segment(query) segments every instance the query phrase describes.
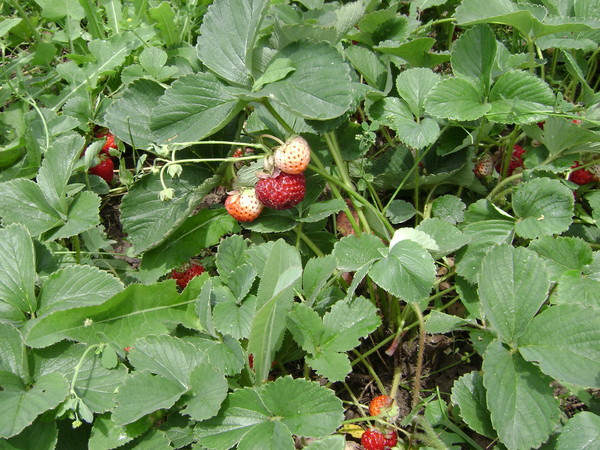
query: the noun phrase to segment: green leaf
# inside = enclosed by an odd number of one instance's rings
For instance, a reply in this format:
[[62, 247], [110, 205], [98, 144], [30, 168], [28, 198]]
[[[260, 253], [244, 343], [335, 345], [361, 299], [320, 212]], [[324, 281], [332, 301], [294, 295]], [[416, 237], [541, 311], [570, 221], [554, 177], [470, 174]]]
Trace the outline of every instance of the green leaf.
[[470, 240], [468, 245], [458, 250], [455, 261], [456, 263], [457, 273], [470, 282], [475, 283], [481, 267], [482, 261], [485, 255], [491, 247], [497, 244], [507, 244], [511, 243], [514, 235], [514, 223], [507, 220], [484, 220], [486, 221], [476, 222], [468, 225], [462, 229], [464, 235]]
[[456, 224], [462, 222], [464, 219], [464, 211], [466, 206], [459, 197], [452, 195], [444, 195], [435, 199], [432, 204], [432, 214], [434, 218], [438, 218], [452, 224]]
[[[596, 387], [600, 386], [598, 375], [600, 371], [600, 308], [574, 304], [564, 304], [550, 307], [534, 318], [524, 334], [519, 340], [519, 350], [525, 359], [536, 362], [542, 371], [553, 378], [569, 383], [585, 387]], [[577, 370], [572, 369], [577, 366]]]
[[157, 246], [146, 252], [143, 257], [141, 266], [142, 270], [160, 268], [164, 272], [185, 262], [191, 257], [200, 253], [203, 249], [208, 248], [218, 243], [221, 237], [237, 230], [237, 223], [224, 209], [216, 210], [203, 209], [196, 214], [188, 218]]
[[295, 220], [291, 211], [289, 210], [274, 210], [265, 208], [259, 217], [252, 222], [243, 223], [243, 227], [258, 233], [281, 233], [292, 230], [297, 226], [296, 220]]
[[570, 418], [561, 430], [557, 440], [557, 450], [593, 449], [600, 446], [600, 416], [588, 411], [583, 411]]
[[327, 256], [310, 259], [305, 265], [303, 273], [303, 289], [305, 300], [308, 305], [313, 305], [320, 292], [324, 287], [326, 283], [335, 271], [336, 267], [335, 259], [332, 254]]
[[198, 352], [196, 348], [191, 344], [187, 343], [176, 337], [165, 335], [151, 335], [136, 340], [132, 350], [128, 353], [128, 359], [137, 371], [146, 372], [162, 376], [162, 377], [178, 383], [186, 389], [190, 389], [190, 374], [193, 369], [204, 360], [204, 355]]
[[167, 47], [170, 47], [180, 42], [178, 30], [178, 27], [175, 22], [175, 14], [168, 2], [162, 1], [158, 6], [148, 8], [148, 14], [154, 23], [155, 22], [156, 26], [161, 32]]
[[473, 322], [453, 315], [443, 313], [433, 309], [426, 317], [426, 332], [434, 334], [443, 334], [458, 330]]
[[459, 407], [461, 417], [470, 428], [480, 434], [492, 439], [495, 438], [496, 434], [492, 425], [489, 412], [486, 403], [486, 391], [483, 384], [483, 378], [479, 372], [471, 372], [460, 377], [453, 385], [451, 398], [453, 403]]
[[69, 207], [67, 213], [66, 223], [57, 229], [52, 231], [46, 236], [46, 240], [54, 240], [67, 238], [87, 231], [96, 226], [100, 223], [99, 212], [101, 200], [97, 194], [89, 191], [83, 191], [70, 201]]
[[303, 448], [306, 450], [344, 450], [345, 446], [345, 441], [344, 436], [336, 435], [332, 435], [318, 440], [314, 440]]
[[[446, 53], [432, 53], [430, 51], [437, 41], [430, 37], [419, 37], [397, 45], [397, 41], [387, 40], [378, 45], [375, 49], [382, 53], [400, 57], [413, 67], [433, 67], [450, 60], [450, 55]], [[407, 20], [401, 17], [400, 19]]]
[[34, 247], [28, 232], [24, 225], [14, 224], [0, 230], [0, 301], [6, 305], [2, 309], [2, 317], [8, 313], [7, 309], [13, 311], [9, 313], [10, 317], [22, 319], [26, 318], [17, 311], [33, 313], [36, 309], [35, 284], [36, 279]]
[[38, 317], [56, 311], [100, 304], [104, 302], [123, 289], [122, 283], [115, 277], [95, 267], [82, 265], [68, 266], [55, 272], [45, 280], [38, 296]]
[[560, 181], [543, 178], [538, 178], [522, 184], [518, 187], [513, 195], [513, 211], [519, 217], [515, 229], [517, 234], [522, 237], [532, 239], [546, 235], [559, 234], [567, 230], [572, 222], [573, 209], [574, 201], [572, 191]]
[[545, 264], [553, 281], [557, 281], [560, 277], [568, 271], [573, 270], [582, 271], [585, 266], [593, 262], [593, 254], [591, 249], [585, 241], [579, 238], [563, 237], [546, 236], [537, 239], [531, 242], [528, 247], [544, 258]]
[[88, 446], [89, 450], [104, 450], [110, 448], [116, 448], [129, 442], [143, 433], [151, 426], [151, 423], [143, 418], [138, 421], [125, 426], [121, 426], [114, 423], [111, 418], [110, 414], [105, 414], [100, 416], [96, 416], [93, 423], [90, 438], [88, 442]]
[[251, 297], [239, 305], [232, 301], [222, 302], [215, 305], [213, 309], [213, 321], [215, 329], [223, 334], [227, 334], [237, 339], [249, 338], [252, 323], [256, 310], [256, 301], [255, 297]]
[[405, 222], [412, 218], [416, 214], [416, 210], [412, 204], [404, 200], [393, 200], [385, 211], [386, 217], [388, 217], [393, 224], [397, 224]]
[[159, 175], [150, 174], [145, 176], [133, 186], [123, 199], [121, 206], [121, 222], [130, 242], [134, 245], [137, 254], [149, 249], [160, 243], [174, 230], [188, 218], [190, 214], [202, 198], [219, 183], [220, 177], [212, 175], [210, 171], [196, 167], [186, 167], [180, 176], [165, 183], [176, 191], [174, 197], [171, 201], [161, 201], [157, 193], [162, 189]]
[[547, 9], [535, 5], [514, 3], [510, 0], [489, 0], [484, 3], [474, 0], [463, 0], [461, 4], [456, 10], [455, 15], [458, 25], [463, 26], [481, 23], [494, 23], [512, 26], [519, 30], [523, 36], [539, 37], [557, 32], [584, 31], [592, 29], [591, 25], [571, 21], [564, 17], [560, 17], [555, 25], [549, 18], [546, 25], [544, 21], [547, 15]]
[[364, 233], [359, 237], [354, 235], [348, 236], [343, 238], [335, 244], [333, 254], [336, 260], [337, 268], [343, 271], [355, 271], [368, 264], [380, 259], [382, 255], [381, 251], [387, 248], [380, 239], [373, 235]]
[[61, 216], [47, 201], [39, 185], [33, 181], [22, 178], [18, 178], [0, 184], [0, 214], [4, 224], [17, 223], [24, 225], [32, 236], [37, 236], [46, 231], [62, 224]]
[[267, 84], [282, 80], [292, 72], [296, 70], [292, 60], [285, 58], [275, 58], [269, 65], [264, 72], [254, 83], [252, 90], [257, 91]]
[[237, 267], [245, 263], [246, 251], [248, 248], [248, 242], [240, 235], [232, 235], [222, 240], [219, 245], [216, 257], [216, 264], [220, 277], [225, 280], [230, 279]]
[[577, 303], [593, 307], [600, 307], [600, 281], [588, 278], [587, 276], [582, 276], [579, 271], [570, 271], [562, 275], [558, 280], [558, 287], [556, 296], [551, 299], [558, 304], [564, 303], [565, 304]]
[[421, 117], [424, 112], [424, 102], [431, 89], [441, 80], [441, 76], [429, 69], [423, 68], [412, 68], [400, 73], [396, 79], [396, 87], [399, 95], [407, 104], [415, 117]]
[[[266, 384], [256, 388], [248, 388], [237, 390], [228, 396], [217, 416], [197, 425], [195, 434], [200, 444], [212, 448], [225, 450], [237, 444], [239, 448], [272, 448], [292, 450], [294, 447], [291, 435], [319, 437], [330, 435], [340, 424], [343, 418], [342, 404], [332, 391], [316, 383], [287, 376], [278, 378], [275, 382]], [[273, 447], [275, 438], [278, 443]]]
[[4, 37], [9, 31], [20, 23], [21, 23], [23, 19], [19, 18], [4, 18], [0, 23], [0, 37]]
[[231, 91], [212, 74], [199, 72], [182, 77], [175, 81], [159, 100], [158, 104], [153, 110], [149, 125], [159, 143], [178, 143], [199, 141], [223, 128], [244, 106], [244, 102], [240, 101]]
[[511, 70], [502, 74], [496, 81], [490, 92], [489, 99], [491, 107], [486, 115], [492, 122], [525, 124], [544, 120], [553, 109], [555, 101], [554, 95], [550, 87], [542, 80], [533, 74], [516, 70]]
[[58, 430], [55, 422], [47, 422], [41, 419], [34, 421], [31, 425], [27, 427], [19, 434], [1, 443], [0, 446], [4, 449], [27, 450], [50, 450], [56, 448], [56, 444], [58, 439]]
[[43, 375], [35, 382], [31, 388], [26, 389], [22, 386], [0, 391], [0, 403], [5, 408], [4, 413], [0, 417], [0, 437], [9, 438], [18, 434], [26, 427], [32, 423], [39, 415], [58, 406], [67, 396], [69, 387], [68, 382], [65, 377], [56, 373]]
[[150, 126], [153, 110], [165, 90], [161, 85], [151, 80], [139, 79], [126, 86], [121, 95], [117, 97], [112, 101], [105, 114], [105, 120], [112, 133], [124, 142], [136, 148], [148, 148], [153, 144], [158, 142], [158, 138]]
[[383, 92], [388, 91], [391, 86], [391, 80], [389, 64], [385, 64], [381, 57], [368, 48], [360, 46], [350, 46], [345, 51], [346, 56], [352, 65], [364, 78], [368, 85]]
[[313, 354], [317, 353], [317, 349], [324, 331], [324, 327], [321, 319], [317, 312], [310, 307], [303, 303], [295, 304], [294, 309], [288, 314], [287, 321], [287, 326], [295, 341], [307, 352]]
[[4, 371], [9, 372], [23, 379], [29, 375], [25, 369], [24, 362], [24, 356], [23, 339], [19, 330], [9, 323], [0, 322], [0, 371]]
[[393, 295], [398, 297], [407, 302], [417, 302], [428, 296], [435, 280], [435, 263], [427, 251], [420, 245], [410, 240], [402, 240], [391, 249], [389, 256], [376, 262], [369, 271], [369, 275], [375, 283]]
[[427, 113], [431, 116], [462, 121], [466, 121], [475, 120], [485, 115], [490, 110], [491, 105], [483, 102], [483, 91], [481, 87], [466, 79], [460, 78], [448, 78], [443, 80], [433, 87], [426, 98], [425, 107]]
[[512, 353], [505, 349], [500, 342], [496, 340], [489, 345], [484, 356], [483, 367], [483, 383], [487, 391], [487, 404], [491, 415], [492, 423], [501, 442], [509, 448], [537, 448], [545, 441], [559, 423], [560, 411], [558, 407], [558, 402], [554, 397], [550, 384], [552, 380], [540, 373], [536, 367], [526, 361], [517, 353]]
[[299, 222], [312, 223], [322, 220], [342, 210], [347, 206], [343, 199], [332, 199], [330, 200], [320, 201], [309, 206], [303, 214], [302, 218], [298, 219]]
[[261, 281], [258, 289], [256, 306], [257, 310], [252, 324], [248, 346], [248, 351], [254, 355], [254, 366], [256, 373], [256, 379], [260, 382], [267, 378], [275, 352], [280, 344], [286, 325], [286, 317], [292, 307], [294, 291], [300, 289], [299, 283], [302, 273], [302, 267], [298, 250], [279, 239], [271, 249], [261, 276]]
[[266, 85], [259, 93], [266, 96], [305, 119], [324, 120], [336, 118], [347, 112], [353, 101], [352, 95], [353, 89], [349, 66], [344, 61], [336, 49], [326, 44], [318, 44], [306, 42], [293, 43], [278, 52], [273, 58], [283, 58], [292, 60], [296, 70], [284, 79]]
[[433, 238], [438, 248], [432, 252], [432, 257], [437, 260], [452, 253], [469, 243], [469, 239], [455, 226], [438, 218], [429, 218], [420, 223], [416, 228], [416, 230], [424, 232]]
[[455, 42], [452, 49], [452, 65], [453, 71], [457, 76], [471, 79], [480, 85], [484, 93], [488, 93], [490, 88], [492, 71], [496, 58], [497, 44], [495, 36], [489, 26], [479, 25], [465, 31]]
[[478, 291], [483, 311], [503, 342], [514, 345], [519, 337], [524, 333], [527, 327], [539, 309], [546, 299], [550, 285], [548, 274], [540, 257], [535, 253], [524, 248], [517, 248], [507, 245], [493, 247], [484, 258], [478, 278], [479, 287]]
[[120, 348], [130, 346], [139, 335], [167, 333], [179, 322], [193, 327], [195, 322], [189, 308], [190, 301], [183, 301], [177, 292], [174, 279], [168, 281], [147, 286], [136, 284], [129, 285], [127, 288], [100, 305], [55, 312], [36, 320], [30, 322], [25, 342], [32, 347], [44, 347], [65, 339], [72, 339], [90, 344], [106, 342], [107, 338]]
[[130, 424], [144, 416], [160, 409], [169, 408], [177, 401], [186, 390], [181, 384], [166, 378], [142, 372], [136, 372], [134, 375], [126, 379], [124, 383], [120, 385], [116, 397], [118, 404], [112, 414], [113, 421], [118, 425]]
[[213, 341], [204, 339], [191, 341], [199, 350], [208, 356], [208, 362], [215, 368], [228, 376], [237, 375], [243, 369], [245, 360], [244, 351], [239, 342], [235, 339], [229, 336], [225, 335], [218, 341]]
[[317, 352], [314, 356], [306, 356], [306, 363], [315, 370], [316, 373], [327, 378], [331, 382], [340, 381], [344, 381], [349, 373], [353, 370], [348, 356], [346, 353], [342, 353], [329, 351]]
[[187, 406], [180, 412], [189, 416], [196, 421], [201, 421], [209, 418], [215, 416], [218, 412], [222, 403], [227, 396], [228, 388], [227, 380], [223, 374], [208, 364], [202, 364], [194, 368], [190, 374], [193, 397], [187, 402]]
[[211, 5], [203, 18], [197, 46], [198, 55], [203, 64], [223, 78], [237, 85], [249, 86], [253, 77], [253, 50], [264, 18], [269, 4], [269, 0], [221, 0]]
[[552, 156], [556, 156], [568, 149], [578, 145], [599, 142], [600, 136], [596, 133], [572, 122], [572, 120], [559, 117], [550, 117], [545, 120], [544, 129], [542, 130], [535, 124], [523, 128], [532, 138], [540, 140], [547, 148]]

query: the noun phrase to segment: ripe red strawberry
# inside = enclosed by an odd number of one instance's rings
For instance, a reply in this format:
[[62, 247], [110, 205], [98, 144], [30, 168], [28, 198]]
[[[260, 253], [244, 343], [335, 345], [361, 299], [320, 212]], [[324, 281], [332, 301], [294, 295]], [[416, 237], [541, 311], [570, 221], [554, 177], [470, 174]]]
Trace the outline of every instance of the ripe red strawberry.
[[173, 269], [169, 277], [176, 280], [177, 284], [181, 289], [185, 288], [190, 281], [195, 277], [201, 275], [205, 271], [204, 267], [200, 264], [188, 264], [177, 269]]
[[[580, 169], [572, 172], [569, 177], [569, 180], [579, 185], [584, 185], [594, 181], [595, 177], [594, 173], [593, 173], [588, 170], [584, 169]], [[575, 168], [580, 166], [580, 163], [576, 161], [574, 165], [570, 168]]]
[[372, 399], [369, 406], [369, 414], [372, 416], [376, 416], [382, 413], [387, 411], [391, 406], [393, 402], [392, 398], [386, 395], [381, 395]]
[[397, 444], [397, 435], [395, 430], [390, 431], [385, 434], [378, 430], [374, 428], [368, 428], [363, 434], [361, 438], [361, 443], [365, 450], [389, 450]]
[[105, 129], [95, 134], [98, 139], [106, 138], [106, 142], [100, 151], [107, 155], [111, 154], [110, 153], [110, 148], [116, 149], [117, 145], [115, 142], [115, 138], [114, 134], [109, 131]]
[[251, 222], [258, 218], [262, 211], [264, 206], [258, 199], [254, 189], [248, 189], [241, 191], [236, 191], [228, 196], [225, 202], [225, 207], [228, 213], [235, 219], [241, 222]]
[[306, 190], [306, 182], [303, 174], [289, 174], [282, 172], [274, 177], [262, 178], [256, 183], [255, 190], [259, 201], [267, 207], [278, 210], [290, 209], [298, 204], [303, 200]]
[[244, 148], [238, 147], [234, 152], [232, 156], [235, 158], [252, 155], [254, 152], [253, 148], [247, 147]]
[[477, 178], [483, 178], [492, 174], [493, 173], [494, 163], [492, 155], [486, 152], [482, 157], [478, 159], [473, 170]]
[[114, 176], [114, 164], [111, 158], [105, 155], [101, 154], [100, 157], [100, 162], [98, 165], [94, 166], [89, 169], [89, 173], [95, 175], [99, 176], [104, 179], [107, 183], [111, 182]]
[[305, 171], [310, 161], [311, 153], [310, 147], [305, 139], [299, 136], [295, 136], [287, 141], [285, 144], [277, 148], [273, 154], [275, 167], [288, 174], [299, 174]]
[[[519, 168], [524, 167], [524, 163], [523, 158], [526, 152], [521, 146], [514, 144], [513, 150], [507, 171], [507, 176], [511, 176], [516, 169]], [[501, 163], [497, 164], [496, 169], [501, 173]]]

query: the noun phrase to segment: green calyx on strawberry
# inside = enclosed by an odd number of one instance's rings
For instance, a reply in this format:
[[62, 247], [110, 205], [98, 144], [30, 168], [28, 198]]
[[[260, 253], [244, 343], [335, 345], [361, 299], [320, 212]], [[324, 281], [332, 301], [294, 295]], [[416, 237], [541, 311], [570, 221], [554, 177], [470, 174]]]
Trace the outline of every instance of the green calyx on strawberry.
[[100, 163], [90, 168], [89, 171], [90, 174], [96, 175], [104, 179], [108, 183], [112, 182], [114, 175], [114, 164], [111, 158], [103, 153], [99, 154]]
[[361, 435], [361, 443], [365, 450], [389, 450], [397, 445], [397, 434], [395, 430], [387, 431], [385, 434], [376, 428], [369, 428]]
[[311, 156], [311, 151], [307, 141], [300, 136], [294, 136], [286, 141], [284, 144], [276, 149], [273, 154], [273, 161], [275, 166], [284, 173], [295, 175], [303, 173], [308, 166]]
[[265, 206], [272, 209], [280, 210], [291, 209], [300, 203], [304, 198], [306, 191], [306, 181], [303, 174], [289, 174], [277, 170], [271, 175], [261, 174], [258, 181], [255, 186], [256, 195], [259, 201]]
[[251, 222], [258, 218], [264, 207], [257, 197], [256, 193], [254, 189], [242, 189], [244, 190], [231, 192], [225, 201], [225, 207], [228, 213], [236, 220], [243, 222]]
[[204, 273], [205, 269], [201, 264], [197, 263], [190, 263], [178, 268], [171, 271], [170, 278], [175, 279], [177, 284], [180, 288], [184, 289], [193, 278], [198, 276]]

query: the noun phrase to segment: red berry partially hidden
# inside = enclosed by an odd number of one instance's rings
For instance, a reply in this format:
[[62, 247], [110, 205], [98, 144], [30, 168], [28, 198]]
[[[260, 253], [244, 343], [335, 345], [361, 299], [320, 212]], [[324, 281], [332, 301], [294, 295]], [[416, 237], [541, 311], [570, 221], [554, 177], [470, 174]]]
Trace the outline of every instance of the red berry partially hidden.
[[305, 139], [299, 136], [295, 136], [287, 141], [285, 144], [276, 149], [273, 155], [275, 167], [288, 174], [299, 174], [305, 171], [310, 161], [311, 153], [310, 147]]
[[181, 268], [172, 270], [170, 277], [176, 280], [178, 286], [182, 288], [182, 289], [186, 287], [191, 280], [195, 277], [201, 275], [205, 271], [204, 267], [200, 264], [190, 264]]
[[361, 443], [365, 450], [389, 450], [397, 444], [397, 433], [393, 430], [384, 434], [380, 431], [374, 428], [368, 428], [363, 434], [361, 438]]
[[111, 158], [104, 155], [100, 155], [100, 162], [98, 165], [94, 166], [89, 169], [89, 173], [95, 175], [99, 176], [104, 179], [107, 183], [111, 182], [114, 176], [114, 164]]
[[112, 148], [116, 149], [117, 148], [117, 144], [115, 142], [115, 138], [114, 134], [109, 131], [105, 129], [105, 130], [98, 132], [95, 136], [100, 139], [105, 138], [106, 138], [106, 141], [104, 145], [100, 151], [108, 155], [110, 154], [110, 149]]
[[392, 398], [386, 395], [381, 395], [372, 399], [369, 406], [369, 414], [372, 416], [376, 416], [384, 412], [390, 408], [393, 402]]
[[258, 218], [263, 209], [263, 204], [258, 199], [254, 189], [249, 189], [237, 192], [229, 195], [225, 201], [225, 207], [228, 213], [235, 219], [241, 222], [251, 222]]
[[[511, 176], [516, 169], [524, 167], [524, 163], [523, 158], [526, 152], [521, 146], [515, 144], [513, 148], [512, 154], [509, 163], [509, 165], [506, 172], [507, 176]], [[497, 171], [501, 173], [501, 164], [499, 163], [496, 167]]]
[[[595, 174], [585, 169], [580, 169], [572, 172], [569, 177], [569, 180], [579, 185], [584, 185], [589, 183], [595, 181]], [[580, 166], [580, 162], [576, 162], [571, 168], [576, 168]]]
[[257, 182], [255, 187], [256, 195], [261, 203], [267, 207], [278, 210], [290, 209], [300, 203], [304, 198], [306, 191], [306, 182], [303, 174], [289, 174], [282, 172], [275, 177], [262, 178]]

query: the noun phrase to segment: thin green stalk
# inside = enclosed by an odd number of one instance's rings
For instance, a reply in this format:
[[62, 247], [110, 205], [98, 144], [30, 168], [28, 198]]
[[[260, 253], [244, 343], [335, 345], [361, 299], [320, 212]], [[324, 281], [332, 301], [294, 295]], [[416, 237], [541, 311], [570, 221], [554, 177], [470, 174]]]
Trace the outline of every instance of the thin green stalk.
[[373, 378], [378, 387], [379, 390], [383, 395], [386, 391], [385, 387], [375, 371], [370, 363], [366, 359], [358, 350], [354, 349], [353, 352], [357, 357], [364, 365], [369, 373]]
[[91, 351], [101, 347], [106, 344], [94, 344], [88, 347], [87, 347], [74, 369], [74, 373], [70, 385], [70, 391], [69, 389], [70, 394], [74, 396], [75, 398], [79, 398], [75, 391], [75, 386], [79, 373], [88, 354]]
[[499, 192], [503, 191], [504, 186], [523, 177], [523, 173], [517, 173], [501, 180], [490, 192], [487, 196], [486, 199], [492, 202], [494, 202]]
[[75, 260], [76, 264], [80, 264], [81, 262], [81, 249], [80, 244], [79, 235], [74, 235], [71, 239], [75, 252]]
[[325, 256], [323, 252], [318, 248], [307, 235], [298, 228], [300, 227], [296, 227], [296, 231], [299, 238], [318, 256], [321, 257]]
[[415, 408], [418, 404], [420, 400], [421, 378], [422, 374], [424, 354], [425, 338], [426, 337], [425, 326], [423, 315], [417, 303], [413, 302], [411, 305], [418, 318], [419, 328], [419, 345], [417, 357], [417, 364], [416, 364], [414, 381], [412, 395], [412, 407]]
[[296, 134], [292, 127], [282, 118], [280, 114], [276, 111], [268, 100], [263, 100], [262, 103], [269, 112], [286, 131], [291, 135]]

